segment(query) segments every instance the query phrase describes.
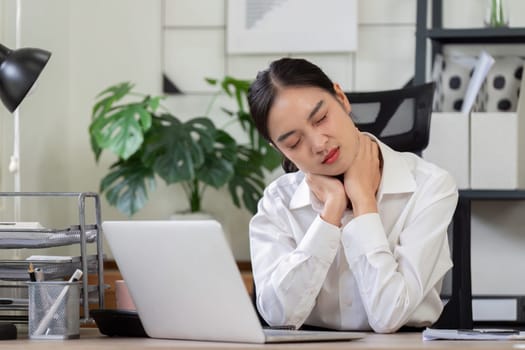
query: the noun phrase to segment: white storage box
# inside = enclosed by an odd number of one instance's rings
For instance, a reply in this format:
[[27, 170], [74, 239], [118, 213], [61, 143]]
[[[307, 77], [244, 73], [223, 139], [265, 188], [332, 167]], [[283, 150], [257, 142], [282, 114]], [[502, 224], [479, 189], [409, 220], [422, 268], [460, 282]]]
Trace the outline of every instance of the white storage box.
[[520, 98], [517, 113], [471, 113], [471, 188], [476, 189], [525, 189], [525, 124], [524, 115], [520, 115], [520, 106], [524, 107]]
[[431, 119], [429, 145], [423, 152], [423, 158], [433, 163], [446, 170], [455, 178], [458, 188], [462, 189], [466, 189], [470, 188], [470, 123], [468, 114], [458, 113], [439, 113], [433, 112]]
[[[517, 112], [511, 112], [471, 113], [471, 188], [476, 189], [499, 189], [504, 190], [525, 189], [525, 93], [521, 93], [517, 105]], [[525, 79], [522, 79], [520, 90], [525, 92]]]

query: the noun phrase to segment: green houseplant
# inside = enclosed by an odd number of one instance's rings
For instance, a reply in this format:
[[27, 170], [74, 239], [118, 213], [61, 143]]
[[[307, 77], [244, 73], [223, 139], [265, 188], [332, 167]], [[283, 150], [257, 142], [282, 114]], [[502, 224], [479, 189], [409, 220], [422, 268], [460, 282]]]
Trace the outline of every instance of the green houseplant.
[[131, 216], [141, 209], [148, 199], [148, 194], [155, 189], [157, 176], [169, 184], [180, 184], [186, 194], [189, 212], [201, 211], [204, 191], [209, 186], [216, 188], [227, 186], [233, 203], [238, 207], [244, 207], [254, 214], [265, 185], [265, 172], [275, 169], [280, 164], [280, 156], [265, 140], [259, 137], [247, 108], [246, 95], [250, 82], [226, 76], [222, 81], [208, 79], [209, 84], [220, 86], [219, 94], [226, 94], [236, 101], [237, 110], [222, 108], [248, 135], [248, 143], [240, 144], [223, 128], [217, 127], [208, 115], [196, 117], [183, 122], [161, 105], [162, 96], [152, 96], [136, 93], [133, 84], [126, 82], [113, 85], [100, 93], [92, 111], [92, 118], [89, 128], [91, 147], [97, 163], [104, 149], [110, 151], [118, 158], [110, 167], [109, 172], [100, 182], [100, 192], [105, 194], [107, 201], [121, 212]]

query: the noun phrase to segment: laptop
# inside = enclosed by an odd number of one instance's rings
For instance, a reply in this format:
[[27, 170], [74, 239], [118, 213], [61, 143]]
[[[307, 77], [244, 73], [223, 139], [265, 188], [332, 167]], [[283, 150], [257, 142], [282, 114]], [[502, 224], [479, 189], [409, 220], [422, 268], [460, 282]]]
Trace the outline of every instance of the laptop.
[[171, 221], [105, 221], [102, 225], [103, 231], [120, 271], [127, 284], [132, 298], [136, 306], [139, 317], [148, 336], [158, 338], [206, 341], [247, 342], [253, 343], [350, 340], [364, 338], [365, 332], [313, 331], [273, 329], [263, 329], [241, 276], [220, 224], [215, 220]]

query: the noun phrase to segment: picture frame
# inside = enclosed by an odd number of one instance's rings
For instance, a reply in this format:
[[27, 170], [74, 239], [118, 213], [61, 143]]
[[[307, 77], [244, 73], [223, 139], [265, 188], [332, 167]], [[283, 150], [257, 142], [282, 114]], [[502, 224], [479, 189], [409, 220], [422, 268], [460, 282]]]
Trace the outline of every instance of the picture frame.
[[327, 0], [323, 1], [309, 0], [277, 0], [273, 1], [261, 0], [227, 0], [227, 54], [259, 54], [264, 53], [351, 52], [357, 50], [357, 0]]

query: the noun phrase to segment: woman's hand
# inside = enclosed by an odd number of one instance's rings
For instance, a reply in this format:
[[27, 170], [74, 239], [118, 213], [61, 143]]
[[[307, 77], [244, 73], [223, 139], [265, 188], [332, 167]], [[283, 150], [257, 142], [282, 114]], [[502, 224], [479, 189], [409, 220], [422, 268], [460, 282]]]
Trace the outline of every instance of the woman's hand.
[[355, 216], [378, 211], [377, 207], [376, 194], [381, 178], [379, 146], [369, 137], [361, 133], [358, 133], [359, 140], [358, 145], [358, 151], [353, 163], [344, 175], [344, 186], [346, 194], [350, 198]]
[[324, 203], [324, 207], [321, 216], [323, 220], [336, 226], [341, 226], [341, 219], [346, 208], [348, 199], [342, 182], [338, 179], [329, 176], [319, 175], [308, 173], [306, 176], [306, 181], [310, 189], [320, 202]]

